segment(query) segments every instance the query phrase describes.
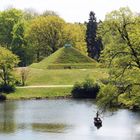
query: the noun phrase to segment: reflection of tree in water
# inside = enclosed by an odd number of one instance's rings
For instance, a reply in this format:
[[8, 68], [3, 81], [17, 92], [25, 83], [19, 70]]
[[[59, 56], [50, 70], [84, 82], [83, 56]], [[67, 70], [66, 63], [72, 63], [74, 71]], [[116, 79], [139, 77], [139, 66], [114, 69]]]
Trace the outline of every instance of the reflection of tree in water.
[[3, 102], [5, 103], [1, 103], [0, 106], [0, 111], [1, 109], [0, 114], [0, 133], [11, 133], [15, 132], [16, 128], [17, 128], [14, 117], [14, 113], [16, 108], [15, 104], [12, 102]]
[[72, 127], [71, 125], [56, 123], [42, 123], [44, 124], [40, 123], [32, 123], [34, 124], [30, 124], [32, 125], [32, 129], [36, 131], [46, 132], [59, 133], [63, 132]]

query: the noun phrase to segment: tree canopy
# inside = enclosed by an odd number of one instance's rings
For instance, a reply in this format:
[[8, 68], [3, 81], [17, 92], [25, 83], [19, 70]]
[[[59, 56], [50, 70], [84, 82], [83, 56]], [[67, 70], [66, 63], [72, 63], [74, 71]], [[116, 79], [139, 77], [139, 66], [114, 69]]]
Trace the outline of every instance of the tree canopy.
[[56, 51], [59, 48], [63, 46], [63, 27], [65, 23], [64, 20], [56, 16], [47, 16], [45, 17], [40, 17], [35, 19], [31, 21], [27, 33], [28, 43], [30, 43], [33, 48], [36, 55], [37, 62], [38, 60], [39, 62], [42, 58], [41, 57], [47, 56], [52, 53]]
[[86, 28], [85, 25], [81, 24], [76, 24], [78, 23], [73, 24], [71, 23], [67, 23], [64, 28], [65, 40], [66, 43], [69, 43], [74, 47], [81, 51], [82, 53], [87, 54], [87, 51], [85, 39]]
[[12, 84], [13, 80], [13, 78], [12, 71], [14, 67], [18, 64], [19, 60], [17, 56], [15, 55], [10, 51], [5, 48], [4, 48], [0, 46], [0, 84], [5, 85], [7, 85]]
[[2, 12], [0, 12], [0, 42], [1, 46], [3, 44], [7, 46], [9, 48], [11, 47], [12, 39], [13, 39], [12, 36], [13, 27], [14, 27], [16, 23], [19, 23], [17, 22], [21, 19], [22, 15], [23, 15], [21, 10], [13, 9], [9, 9], [7, 10], [6, 10]]
[[[102, 26], [100, 30], [105, 48], [103, 51], [102, 57], [102, 61], [110, 68], [109, 77], [109, 84], [107, 84], [102, 92], [99, 97], [100, 98], [100, 104], [104, 104], [104, 100], [109, 105], [113, 104], [117, 104], [117, 105], [121, 103], [124, 105], [134, 107], [140, 107], [140, 96], [139, 98], [140, 84], [139, 80], [140, 74], [140, 25], [139, 27], [140, 21], [140, 17], [131, 12], [129, 8], [121, 8], [117, 11], [113, 11], [107, 15], [105, 20], [102, 24], [101, 26]], [[110, 92], [111, 86], [114, 87], [112, 92]]]
[[3, 47], [7, 48], [15, 54], [19, 56], [20, 60], [19, 66], [26, 66], [34, 62], [35, 62], [39, 61], [53, 53], [58, 49], [64, 46], [64, 44], [70, 43], [72, 46], [78, 49], [82, 52], [86, 54], [85, 32], [86, 30], [85, 25], [81, 24], [77, 24], [67, 23], [61, 18], [57, 14], [56, 12], [47, 10], [42, 13], [38, 13], [36, 10], [29, 8], [31, 9], [25, 9], [24, 11], [13, 8], [12, 8], [0, 12], [0, 45], [5, 46]]

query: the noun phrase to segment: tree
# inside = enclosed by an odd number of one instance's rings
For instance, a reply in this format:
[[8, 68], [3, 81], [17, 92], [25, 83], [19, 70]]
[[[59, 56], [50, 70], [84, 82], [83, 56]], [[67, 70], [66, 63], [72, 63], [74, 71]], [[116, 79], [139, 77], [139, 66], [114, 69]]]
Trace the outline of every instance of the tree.
[[24, 67], [20, 68], [20, 70], [21, 82], [22, 86], [25, 86], [27, 78], [28, 78], [29, 74], [29, 69], [27, 67]]
[[55, 12], [54, 11], [46, 10], [46, 12], [45, 10], [41, 16], [45, 16], [43, 17], [48, 16], [57, 16], [59, 15]]
[[[102, 34], [103, 42], [105, 46], [102, 57], [103, 62], [109, 65], [110, 70], [109, 77], [109, 85], [105, 86], [110, 86], [110, 85], [115, 86], [114, 91], [114, 95], [111, 100], [108, 100], [109, 88], [104, 88], [103, 92], [101, 93], [99, 100], [101, 104], [104, 103], [103, 100], [107, 102], [106, 103], [110, 104], [110, 102], [114, 102], [111, 104], [115, 104], [117, 105], [120, 103], [124, 105], [134, 107], [139, 107], [140, 109], [140, 98], [138, 94], [140, 89], [140, 84], [139, 80], [140, 74], [140, 25], [139, 27], [140, 21], [140, 17], [137, 16], [132, 13], [129, 8], [122, 8], [117, 11], [114, 11], [107, 15], [105, 20], [102, 24]], [[103, 94], [105, 96], [101, 96]]]
[[24, 15], [22, 11], [21, 10], [13, 9], [9, 9], [0, 13], [0, 44], [1, 44], [5, 47], [12, 51], [12, 52], [20, 57], [21, 62], [18, 64], [21, 66], [25, 66], [29, 63], [26, 61], [30, 59], [28, 59], [27, 51], [27, 47], [24, 47], [27, 45], [25, 39], [24, 35], [25, 31], [25, 20], [23, 20], [23, 15]]
[[30, 26], [27, 32], [26, 36], [28, 39], [28, 44], [31, 45], [32, 49], [33, 47], [35, 52], [36, 58], [36, 60], [39, 61], [43, 58], [49, 55], [54, 52], [59, 48], [64, 46], [64, 41], [63, 37], [64, 33], [63, 31], [64, 25], [65, 24], [64, 20], [56, 16], [48, 16], [44, 17], [39, 17], [31, 21]]
[[74, 47], [79, 50], [83, 53], [86, 54], [87, 52], [86, 44], [85, 39], [86, 28], [85, 25], [80, 24], [76, 24], [75, 22], [75, 24], [69, 23], [67, 23], [64, 29], [65, 38], [65, 42], [68, 43], [69, 43]]
[[34, 19], [39, 16], [39, 14], [35, 9], [31, 8], [28, 8], [23, 11], [23, 15], [24, 19], [28, 21], [29, 19], [29, 21], [33, 19]]
[[87, 24], [86, 39], [87, 44], [87, 48], [88, 56], [95, 59], [95, 60], [99, 60], [98, 59], [100, 55], [100, 53], [102, 46], [101, 38], [97, 38], [97, 30], [98, 24], [96, 20], [95, 14], [94, 12], [90, 12], [90, 16], [89, 21]]
[[14, 67], [18, 64], [19, 60], [17, 56], [15, 55], [10, 51], [5, 48], [1, 47], [0, 48], [0, 79], [1, 85], [7, 86], [8, 85], [13, 84], [14, 79], [13, 78], [12, 72]]
[[14, 25], [18, 23], [18, 21], [22, 18], [22, 14], [23, 15], [21, 10], [13, 9], [9, 9], [0, 13], [0, 44], [2, 44], [8, 48], [11, 49], [11, 45], [13, 37], [12, 39], [12, 33]]
[[11, 49], [13, 53], [19, 56], [20, 60], [19, 66], [25, 67], [25, 66], [29, 65], [32, 61], [32, 55], [31, 51], [32, 52], [30, 47], [27, 44], [27, 38], [25, 36], [25, 31], [27, 28], [28, 22], [24, 20], [23, 20], [19, 22], [13, 27], [13, 29], [12, 33], [13, 37], [11, 45], [12, 47]]

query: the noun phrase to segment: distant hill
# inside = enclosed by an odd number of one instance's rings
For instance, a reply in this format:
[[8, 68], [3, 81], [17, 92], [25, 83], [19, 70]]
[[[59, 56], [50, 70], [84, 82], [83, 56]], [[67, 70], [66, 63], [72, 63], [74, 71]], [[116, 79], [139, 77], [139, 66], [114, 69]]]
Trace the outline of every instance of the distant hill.
[[69, 48], [61, 48], [57, 51], [48, 57], [44, 59], [38, 63], [35, 63], [30, 66], [34, 68], [47, 69], [63, 69], [80, 68], [91, 68], [96, 67], [94, 66], [98, 63], [94, 61], [94, 60], [83, 54], [76, 49], [72, 47], [67, 47]]

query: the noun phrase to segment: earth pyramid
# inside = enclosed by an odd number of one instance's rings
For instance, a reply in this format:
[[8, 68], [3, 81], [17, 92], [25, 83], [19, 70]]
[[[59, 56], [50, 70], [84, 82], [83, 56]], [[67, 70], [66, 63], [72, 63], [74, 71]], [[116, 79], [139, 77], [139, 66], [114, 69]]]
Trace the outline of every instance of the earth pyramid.
[[91, 68], [96, 67], [94, 66], [98, 63], [94, 61], [94, 60], [80, 52], [80, 51], [72, 47], [65, 47], [61, 48], [55, 52], [38, 63], [35, 63], [30, 66], [34, 68], [45, 69], [72, 69], [77, 68], [82, 69], [87, 68]]

